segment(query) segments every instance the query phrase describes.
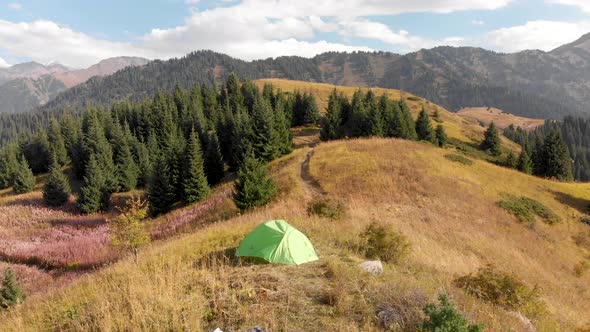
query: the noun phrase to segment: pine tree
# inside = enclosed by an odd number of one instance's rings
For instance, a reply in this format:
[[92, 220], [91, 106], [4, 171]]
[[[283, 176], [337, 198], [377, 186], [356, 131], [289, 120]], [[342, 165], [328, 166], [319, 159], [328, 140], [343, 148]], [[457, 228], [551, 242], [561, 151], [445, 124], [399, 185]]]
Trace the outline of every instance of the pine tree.
[[401, 138], [412, 140], [418, 139], [418, 135], [417, 135], [415, 123], [412, 117], [411, 111], [407, 105], [404, 101], [400, 101], [399, 106], [401, 113], [401, 118], [403, 121], [402, 130], [403, 130]]
[[518, 166], [518, 160], [514, 153], [511, 151], [509, 151], [505, 163], [506, 166], [510, 168], [517, 168]]
[[47, 172], [50, 163], [51, 155], [51, 150], [47, 135], [44, 130], [40, 130], [33, 138], [33, 139], [27, 142], [21, 142], [21, 150], [23, 154], [27, 160], [31, 169], [35, 174]]
[[[137, 186], [143, 188], [147, 186], [152, 172], [152, 164], [150, 156], [150, 151], [147, 146], [147, 145], [142, 142], [136, 142], [135, 153], [137, 157], [138, 177]], [[157, 154], [159, 150], [155, 149], [155, 153]]]
[[253, 131], [252, 142], [255, 156], [265, 161], [270, 161], [281, 155], [280, 146], [279, 133], [277, 132], [274, 120], [272, 109], [268, 101], [259, 96], [254, 102], [252, 119], [253, 127]]
[[0, 290], [0, 308], [6, 309], [12, 306], [22, 303], [25, 299], [25, 295], [17, 281], [14, 273], [11, 268], [7, 268], [4, 273], [2, 282]]
[[9, 187], [12, 185], [14, 177], [19, 168], [19, 161], [17, 155], [17, 151], [18, 147], [14, 144], [11, 144], [0, 150], [0, 189], [4, 189]]
[[494, 123], [495, 122], [491, 122], [484, 134], [484, 139], [480, 146], [481, 149], [490, 153], [495, 156], [499, 156], [501, 153], [501, 142], [498, 131]]
[[58, 162], [57, 156], [54, 156], [50, 170], [49, 175], [44, 185], [43, 190], [43, 199], [47, 205], [56, 207], [64, 204], [68, 201], [71, 191], [68, 179], [62, 171]]
[[273, 116], [274, 114], [274, 125], [275, 131], [277, 135], [276, 142], [279, 151], [279, 155], [285, 155], [291, 153], [293, 150], [293, 138], [290, 129], [290, 125], [284, 110], [284, 102], [282, 99], [278, 99], [275, 102]]
[[533, 168], [532, 161], [526, 148], [527, 147], [523, 147], [518, 159], [518, 167], [517, 165], [518, 170], [524, 173], [528, 174], [532, 174]]
[[93, 213], [107, 209], [110, 201], [111, 190], [108, 187], [106, 178], [103, 169], [99, 164], [96, 156], [92, 153], [87, 164], [85, 174], [77, 203], [81, 212], [86, 213]]
[[69, 163], [68, 155], [64, 139], [62, 135], [60, 126], [56, 119], [53, 116], [50, 121], [48, 133], [48, 139], [50, 147], [51, 154], [56, 157], [60, 165], [65, 165]]
[[338, 94], [337, 90], [335, 88], [331, 93], [329, 97], [327, 109], [326, 113], [322, 120], [322, 126], [320, 134], [320, 139], [324, 141], [331, 140], [339, 139], [341, 134], [342, 118], [342, 105], [341, 100], [342, 96]]
[[558, 131], [551, 131], [544, 140], [542, 155], [543, 157], [542, 161], [543, 165], [543, 175], [550, 178], [556, 178], [562, 181], [569, 181], [573, 180], [571, 159], [569, 153], [561, 135]]
[[304, 101], [304, 111], [303, 124], [316, 125], [319, 121], [321, 116], [319, 111], [315, 97], [311, 93], [307, 94], [307, 93], [303, 95]]
[[34, 188], [35, 182], [35, 178], [31, 169], [27, 161], [24, 157], [21, 157], [18, 168], [14, 176], [12, 184], [13, 186], [13, 190], [15, 194], [21, 194], [31, 192]]
[[149, 211], [150, 215], [155, 216], [170, 211], [175, 203], [176, 197], [175, 189], [171, 182], [170, 175], [170, 170], [166, 160], [165, 156], [161, 155], [156, 159], [148, 188], [148, 193]]
[[440, 123], [436, 128], [435, 134], [437, 145], [444, 148], [446, 146], [448, 139], [448, 138], [445, 131], [443, 126]]
[[243, 164], [238, 173], [238, 179], [235, 185], [234, 201], [238, 207], [243, 210], [248, 209], [266, 204], [275, 194], [277, 190], [276, 186], [272, 179], [269, 176], [268, 171], [260, 160], [259, 160], [250, 154], [246, 156]]
[[205, 173], [204, 168], [203, 153], [202, 155], [201, 144], [194, 130], [191, 133], [188, 143], [185, 163], [185, 169], [183, 177], [183, 186], [184, 200], [190, 204], [201, 200], [207, 196], [209, 192], [209, 187]]
[[207, 177], [208, 182], [211, 187], [219, 183], [223, 179], [224, 175], [224, 163], [222, 155], [220, 149], [219, 142], [215, 133], [211, 133], [208, 140], [207, 147], [205, 155], [205, 159], [204, 166]]
[[429, 117], [425, 110], [423, 108], [416, 121], [415, 127], [418, 140], [422, 140], [430, 142], [434, 142], [435, 138]]

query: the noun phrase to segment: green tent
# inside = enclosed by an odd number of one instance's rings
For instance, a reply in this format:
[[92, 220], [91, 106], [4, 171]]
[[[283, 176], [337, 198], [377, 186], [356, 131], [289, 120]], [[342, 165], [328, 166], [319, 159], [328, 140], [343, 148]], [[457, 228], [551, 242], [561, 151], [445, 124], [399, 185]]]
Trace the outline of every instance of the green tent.
[[253, 257], [259, 257], [271, 263], [297, 265], [317, 260], [319, 259], [309, 239], [302, 233], [283, 220], [272, 220], [259, 225], [249, 234], [244, 238], [237, 249], [236, 256]]

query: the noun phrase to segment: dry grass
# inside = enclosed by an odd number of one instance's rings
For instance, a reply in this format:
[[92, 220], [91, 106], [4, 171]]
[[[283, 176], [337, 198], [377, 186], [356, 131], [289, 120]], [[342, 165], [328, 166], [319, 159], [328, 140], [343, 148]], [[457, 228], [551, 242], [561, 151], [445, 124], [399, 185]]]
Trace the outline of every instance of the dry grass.
[[[300, 167], [309, 149], [303, 148], [270, 164], [272, 172], [280, 188], [280, 195], [269, 205], [219, 223], [205, 225], [197, 231], [155, 243], [141, 252], [137, 264], [131, 259], [125, 259], [77, 282], [72, 286], [32, 296], [25, 304], [0, 315], [0, 331], [87, 330], [115, 331], [120, 330], [208, 330], [217, 327], [242, 331], [255, 325], [264, 325], [268, 331], [350, 330], [381, 331], [379, 312], [392, 311], [403, 317], [402, 330], [413, 331], [423, 317], [420, 309], [426, 302], [433, 301], [440, 290], [450, 293], [458, 307], [471, 320], [483, 322], [489, 331], [526, 331], [526, 319], [502, 308], [482, 301], [453, 286], [452, 281], [490, 263], [502, 271], [513, 274], [530, 287], [539, 286], [541, 299], [547, 304], [548, 315], [533, 321], [539, 331], [567, 331], [590, 324], [589, 273], [576, 277], [571, 269], [588, 254], [573, 239], [585, 229], [578, 220], [590, 196], [590, 185], [557, 183], [539, 179], [480, 161], [469, 167], [447, 160], [444, 150], [427, 145], [392, 139], [363, 139], [319, 144], [310, 162], [310, 171], [328, 197], [346, 204], [347, 213], [340, 221], [309, 215], [306, 208], [316, 194], [300, 179]], [[253, 265], [236, 261], [231, 252], [242, 238], [261, 221], [284, 218], [310, 237], [320, 257], [320, 261], [299, 266]], [[404, 234], [412, 246], [409, 257], [399, 265], [385, 264], [385, 274], [376, 277], [363, 273], [357, 266], [363, 259], [353, 245], [366, 226], [375, 222]], [[540, 223], [531, 228], [519, 223], [496, 204], [503, 192], [535, 198], [561, 216], [562, 222], [555, 225]]]
[[462, 117], [480, 122], [486, 125], [493, 121], [499, 128], [503, 129], [511, 125], [522, 128], [526, 130], [534, 130], [535, 128], [544, 124], [544, 119], [536, 119], [518, 116], [508, 113], [506, 113], [501, 110], [495, 108], [481, 107], [471, 107], [469, 108], [464, 108], [458, 111], [457, 114]]

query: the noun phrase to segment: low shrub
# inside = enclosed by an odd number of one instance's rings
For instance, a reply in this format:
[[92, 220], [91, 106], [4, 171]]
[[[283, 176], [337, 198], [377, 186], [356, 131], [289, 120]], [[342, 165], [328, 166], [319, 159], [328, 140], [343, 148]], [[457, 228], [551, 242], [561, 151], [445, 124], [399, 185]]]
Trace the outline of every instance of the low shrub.
[[314, 200], [310, 203], [307, 210], [310, 215], [315, 215], [331, 219], [336, 220], [340, 219], [344, 217], [346, 213], [345, 211], [346, 209], [343, 203], [335, 200], [327, 199], [322, 198]]
[[574, 275], [577, 277], [581, 277], [590, 269], [590, 265], [588, 262], [584, 261], [581, 261], [575, 265], [574, 268]]
[[360, 236], [361, 241], [359, 250], [369, 259], [379, 259], [386, 262], [397, 264], [407, 256], [411, 249], [411, 245], [405, 236], [376, 223], [373, 223], [367, 226]]
[[498, 205], [517, 217], [520, 222], [528, 223], [531, 224], [535, 222], [535, 215], [541, 218], [545, 222], [549, 224], [554, 224], [559, 222], [560, 218], [550, 209], [538, 201], [525, 197], [519, 197], [504, 193], [505, 199], [498, 202]]
[[493, 266], [489, 265], [478, 270], [477, 273], [471, 274], [455, 279], [454, 285], [465, 290], [469, 294], [482, 300], [502, 307], [506, 309], [520, 311], [527, 315], [531, 315], [535, 317], [540, 315], [545, 311], [543, 302], [540, 299], [539, 294], [540, 290], [536, 286], [531, 289], [515, 276], [507, 274], [497, 271]]
[[440, 304], [429, 304], [424, 308], [424, 312], [427, 316], [422, 325], [420, 331], [425, 332], [479, 332], [483, 331], [484, 327], [482, 324], [469, 324], [467, 320], [462, 313], [457, 310], [448, 298], [446, 294], [441, 293], [438, 299]]
[[462, 164], [467, 165], [469, 166], [473, 164], [473, 161], [461, 155], [455, 154], [446, 154], [445, 157], [446, 158], [452, 161], [461, 163]]
[[409, 100], [414, 101], [421, 101], [421, 98], [414, 96], [410, 96], [406, 98]]

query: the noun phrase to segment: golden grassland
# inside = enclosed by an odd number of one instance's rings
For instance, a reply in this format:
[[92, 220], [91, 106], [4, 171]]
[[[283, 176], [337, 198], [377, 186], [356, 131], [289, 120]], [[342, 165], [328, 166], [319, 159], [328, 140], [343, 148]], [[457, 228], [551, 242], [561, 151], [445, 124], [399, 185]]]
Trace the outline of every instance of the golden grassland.
[[[541, 317], [529, 317], [539, 331], [579, 331], [590, 326], [590, 275], [575, 276], [574, 265], [590, 258], [590, 249], [577, 246], [572, 238], [589, 230], [578, 219], [585, 214], [590, 195], [590, 184], [558, 183], [533, 177], [481, 161], [469, 166], [447, 160], [444, 156], [448, 151], [425, 144], [394, 139], [359, 139], [322, 143], [313, 150], [309, 170], [328, 197], [343, 202], [348, 212], [340, 221], [308, 215], [306, 209], [315, 194], [302, 179], [302, 163], [310, 148], [303, 148], [269, 164], [280, 189], [278, 197], [269, 205], [224, 221], [204, 226], [197, 231], [154, 243], [140, 252], [138, 260], [124, 259], [80, 280], [71, 286], [32, 296], [22, 305], [0, 315], [0, 331], [88, 330], [113, 331], [191, 330], [198, 331], [217, 328], [242, 331], [255, 325], [265, 326], [268, 331], [377, 331], [376, 309], [383, 304], [398, 305], [418, 314], [425, 301], [433, 301], [440, 290], [449, 293], [468, 318], [485, 323], [487, 331], [528, 331], [525, 322], [518, 314], [483, 302], [454, 287], [451, 281], [490, 263], [502, 271], [514, 274], [530, 286], [538, 285], [549, 312]], [[284, 218], [308, 235], [320, 257], [319, 261], [299, 266], [255, 265], [236, 262], [231, 252], [242, 238], [261, 221]], [[364, 258], [354, 249], [360, 232], [373, 221], [405, 234], [412, 245], [411, 255], [398, 265], [385, 264], [385, 273], [377, 277], [362, 273], [357, 265]], [[496, 205], [503, 192], [533, 198], [554, 210], [562, 219], [561, 223], [551, 226], [538, 221], [532, 227], [523, 224]]]
[[499, 128], [503, 129], [511, 125], [527, 130], [533, 130], [537, 127], [543, 125], [545, 120], [541, 119], [536, 119], [518, 116], [508, 113], [506, 113], [499, 109], [486, 107], [470, 107], [468, 108], [464, 108], [458, 111], [457, 114], [462, 117], [480, 122], [486, 125], [493, 121]]
[[[371, 88], [372, 91], [378, 96], [385, 95], [394, 100], [404, 100], [410, 108], [415, 118], [423, 108], [431, 115], [438, 111], [441, 122], [448, 136], [465, 143], [476, 144], [482, 140], [485, 129], [479, 125], [478, 121], [462, 117], [454, 113], [448, 111], [442, 107], [425, 99], [407, 92], [395, 89]], [[261, 79], [254, 81], [261, 88], [264, 84], [269, 83], [285, 92], [292, 92], [297, 90], [313, 94], [316, 98], [321, 113], [326, 111], [330, 94], [335, 88], [346, 96], [350, 98], [358, 88], [366, 92], [369, 88], [341, 86], [337, 86], [329, 84], [300, 81], [277, 79]], [[515, 151], [520, 151], [520, 146], [502, 136], [503, 145], [509, 149]]]

